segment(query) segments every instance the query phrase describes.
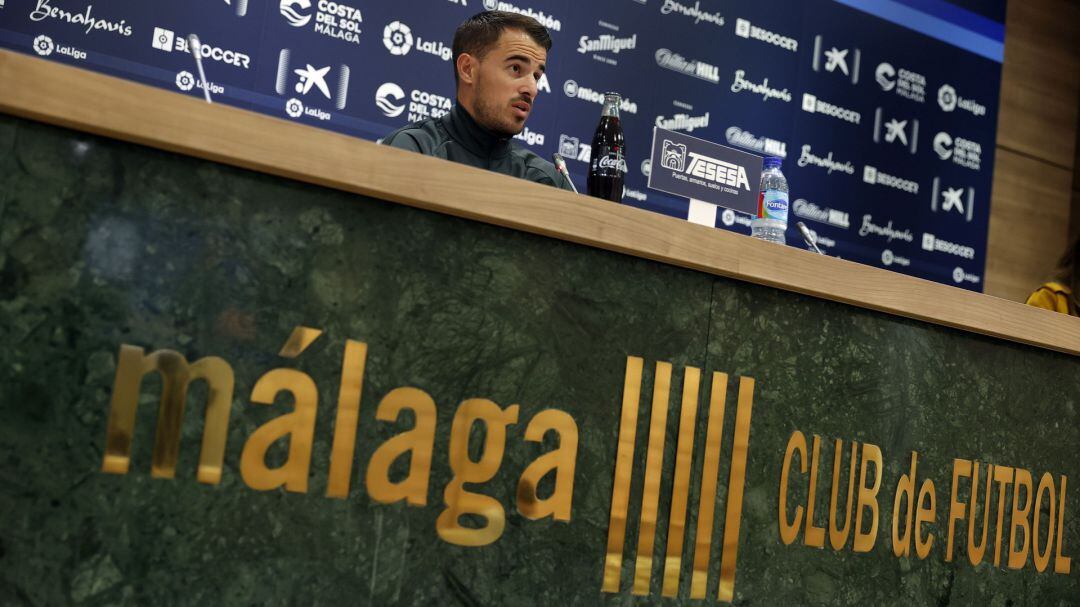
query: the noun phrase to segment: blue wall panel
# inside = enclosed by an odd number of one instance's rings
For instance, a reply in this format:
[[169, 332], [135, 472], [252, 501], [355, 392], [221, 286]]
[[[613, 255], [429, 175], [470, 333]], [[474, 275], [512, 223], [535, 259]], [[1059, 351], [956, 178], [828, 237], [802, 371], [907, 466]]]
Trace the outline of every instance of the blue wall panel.
[[[446, 112], [454, 97], [450, 47], [453, 31], [464, 18], [488, 7], [534, 14], [550, 28], [554, 43], [540, 97], [520, 141], [545, 157], [562, 151], [579, 188], [584, 186], [588, 146], [601, 109], [592, 94], [616, 89], [627, 99], [622, 114], [631, 159], [625, 203], [685, 218], [688, 203], [645, 187], [652, 127], [657, 124], [761, 154], [783, 152], [795, 215], [815, 230], [828, 254], [979, 291], [984, 272], [1004, 32], [1004, 1], [947, 3], [941, 0], [693, 0], [483, 0], [155, 0], [0, 0], [0, 46], [201, 97], [203, 88], [185, 38], [194, 31], [204, 46], [207, 85], [216, 101], [373, 140], [408, 122]], [[716, 227], [748, 234], [749, 217], [721, 211]], [[583, 41], [604, 36], [623, 40], [619, 52], [588, 52]], [[673, 68], [689, 62], [701, 68], [693, 76]], [[787, 240], [802, 246], [793, 226]]]

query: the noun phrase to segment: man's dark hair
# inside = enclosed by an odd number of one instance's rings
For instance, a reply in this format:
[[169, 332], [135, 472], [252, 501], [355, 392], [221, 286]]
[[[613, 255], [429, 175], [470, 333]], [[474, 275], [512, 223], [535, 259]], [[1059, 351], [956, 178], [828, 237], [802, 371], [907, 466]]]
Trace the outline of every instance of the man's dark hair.
[[504, 30], [511, 29], [524, 31], [530, 38], [549, 52], [552, 45], [552, 39], [547, 29], [532, 17], [505, 11], [492, 10], [479, 13], [465, 20], [456, 30], [452, 45], [452, 61], [456, 83], [458, 81], [457, 62], [459, 56], [466, 53], [481, 59], [498, 40]]

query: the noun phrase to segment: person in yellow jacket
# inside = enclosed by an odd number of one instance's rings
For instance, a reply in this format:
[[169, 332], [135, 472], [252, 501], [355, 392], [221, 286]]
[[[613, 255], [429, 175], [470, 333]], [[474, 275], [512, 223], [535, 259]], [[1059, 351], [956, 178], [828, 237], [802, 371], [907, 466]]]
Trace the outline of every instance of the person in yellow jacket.
[[1026, 304], [1074, 316], [1080, 316], [1080, 269], [1080, 235], [1072, 239], [1071, 243], [1059, 261], [1054, 280], [1044, 284], [1027, 298]]

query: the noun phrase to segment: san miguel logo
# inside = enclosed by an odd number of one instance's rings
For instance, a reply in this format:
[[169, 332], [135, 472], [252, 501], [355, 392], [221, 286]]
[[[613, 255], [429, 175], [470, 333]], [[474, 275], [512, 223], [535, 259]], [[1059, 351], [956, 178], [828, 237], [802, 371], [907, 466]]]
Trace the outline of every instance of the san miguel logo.
[[[935, 548], [951, 563], [963, 548], [972, 567], [989, 560], [996, 566], [1069, 575], [1072, 561], [1065, 553], [1066, 513], [1067, 476], [959, 458], [953, 460], [950, 482], [941, 493], [915, 451], [900, 466], [890, 465], [881, 448], [873, 443], [823, 437], [794, 430], [785, 442], [758, 449], [758, 457], [775, 457], [777, 545], [793, 548], [799, 538], [807, 548], [866, 553], [887, 537], [895, 557], [926, 559]], [[646, 362], [632, 355], [626, 359], [605, 547], [595, 546], [602, 559], [601, 592], [649, 596], [707, 598], [713, 562], [720, 561], [715, 601], [734, 601], [756, 379], [739, 376], [725, 491], [719, 491], [729, 375], [684, 367], [677, 413], [673, 401], [673, 364], [655, 362], [646, 434], [638, 436]], [[447, 458], [451, 475], [445, 485], [434, 531], [441, 540], [457, 546], [481, 548], [497, 542], [507, 530], [507, 505], [483, 491], [501, 470], [511, 426], [522, 424], [524, 441], [555, 446], [526, 464], [517, 479], [514, 508], [526, 519], [571, 523], [579, 440], [578, 422], [569, 413], [549, 407], [529, 417], [520, 403], [504, 406], [480, 397], [463, 400], [452, 415]], [[101, 471], [111, 474], [128, 474], [142, 381], [155, 372], [162, 381], [150, 476], [169, 479], [176, 476], [187, 392], [192, 382], [205, 381], [207, 399], [196, 481], [212, 485], [221, 483], [235, 382], [232, 366], [220, 357], [208, 356], [191, 363], [179, 352], [161, 349], [148, 354], [141, 347], [121, 345], [112, 394]], [[283, 395], [291, 396], [292, 410], [266, 422], [246, 437], [238, 467], [243, 483], [257, 491], [308, 492], [319, 394], [314, 378], [298, 370], [283, 367], [271, 369], [256, 380], [249, 399], [256, 405], [272, 405]], [[437, 406], [432, 396], [415, 387], [397, 387], [384, 395], [375, 409], [375, 420], [391, 424], [405, 416], [415, 423], [376, 447], [363, 475], [366, 491], [375, 503], [427, 506], [437, 428]], [[347, 499], [351, 488], [368, 345], [351, 339], [345, 342], [326, 486], [327, 498]], [[296, 326], [278, 355], [294, 361], [321, 336], [322, 330]], [[271, 468], [266, 459], [272, 446], [284, 438], [289, 448], [283, 463]], [[634, 537], [632, 582], [622, 583], [628, 536]], [[883, 494], [888, 470], [902, 470], [890, 500]], [[631, 506], [632, 485], [640, 488], [640, 508]], [[665, 546], [656, 545], [658, 528], [666, 524]], [[676, 436], [669, 438], [669, 418], [678, 415]], [[658, 567], [662, 574], [659, 589], [650, 583]], [[818, 494], [827, 497], [828, 509], [820, 508]], [[661, 497], [670, 505], [662, 521]], [[545, 478], [547, 489], [542, 497], [537, 489]], [[674, 461], [666, 461], [674, 440]]]

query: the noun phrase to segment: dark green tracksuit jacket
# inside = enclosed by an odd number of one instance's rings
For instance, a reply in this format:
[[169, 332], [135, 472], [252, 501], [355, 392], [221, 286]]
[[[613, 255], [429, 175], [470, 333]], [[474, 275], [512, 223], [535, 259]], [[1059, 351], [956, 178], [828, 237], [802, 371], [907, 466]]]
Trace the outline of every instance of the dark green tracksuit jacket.
[[406, 126], [391, 133], [381, 140], [382, 144], [409, 150], [524, 179], [569, 190], [571, 186], [552, 164], [531, 151], [517, 145], [512, 139], [499, 137], [483, 128], [459, 105], [455, 105], [450, 112], [439, 118], [428, 119]]

